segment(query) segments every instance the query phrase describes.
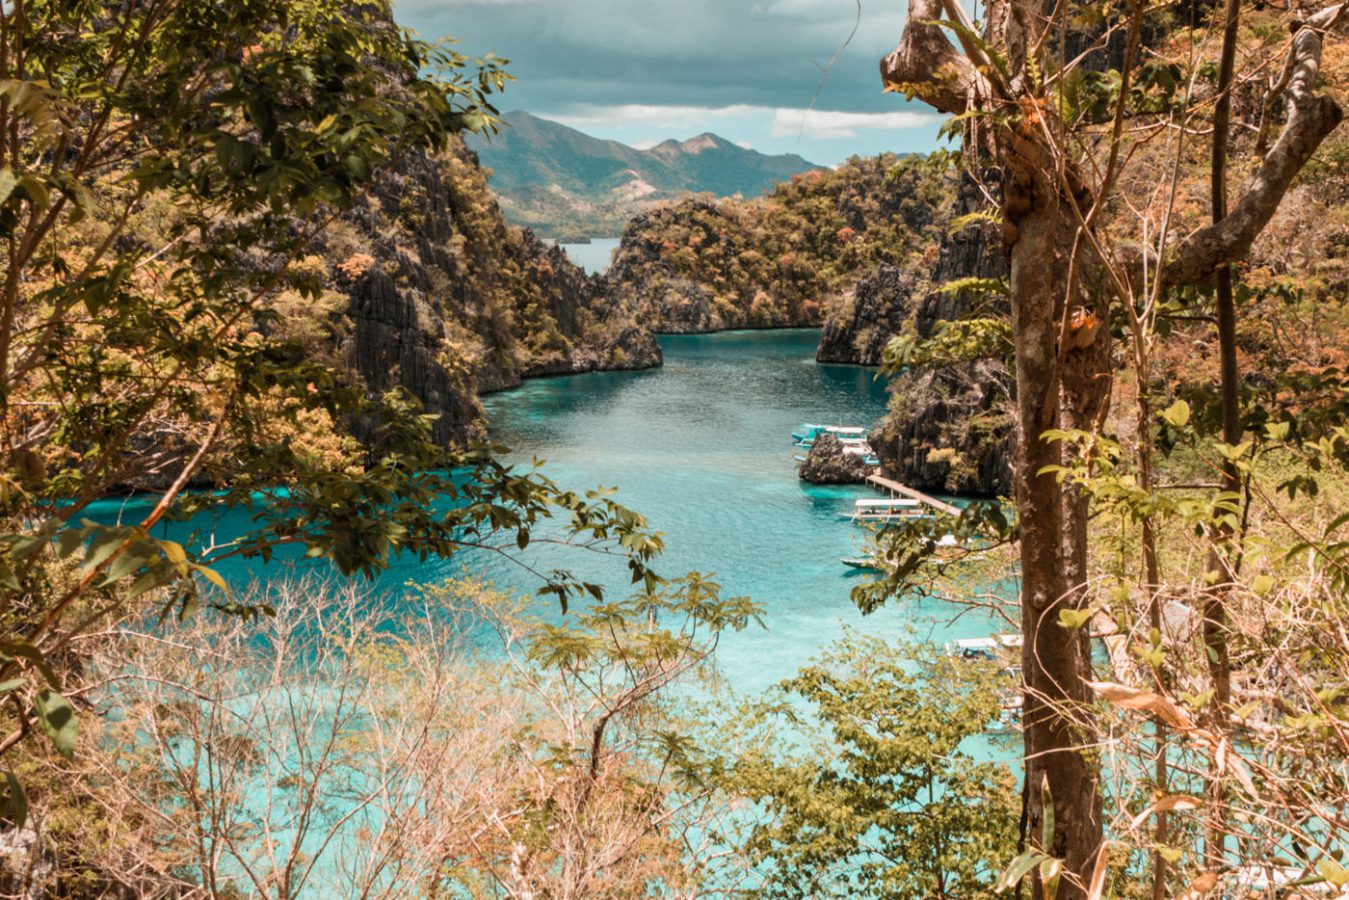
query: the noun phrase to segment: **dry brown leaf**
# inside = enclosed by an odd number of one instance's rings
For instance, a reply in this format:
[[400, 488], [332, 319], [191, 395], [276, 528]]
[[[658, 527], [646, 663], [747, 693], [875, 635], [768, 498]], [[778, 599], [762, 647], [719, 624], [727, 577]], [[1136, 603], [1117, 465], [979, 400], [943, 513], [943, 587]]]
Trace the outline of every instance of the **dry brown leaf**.
[[1098, 697], [1124, 709], [1146, 711], [1158, 716], [1169, 725], [1177, 730], [1188, 731], [1194, 727], [1193, 722], [1183, 710], [1167, 697], [1114, 683], [1104, 682], [1088, 682], [1088, 686], [1092, 688]]
[[1102, 900], [1109, 861], [1109, 849], [1110, 843], [1106, 842], [1099, 848], [1091, 876], [1088, 883], [1087, 900]]
[[1175, 900], [1199, 900], [1218, 885], [1219, 877], [1216, 873], [1205, 873], [1189, 885], [1185, 891], [1178, 896]]
[[1200, 808], [1203, 804], [1198, 798], [1182, 795], [1172, 795], [1157, 800], [1134, 818], [1130, 825], [1130, 830], [1136, 829], [1148, 818], [1153, 814], [1174, 811], [1186, 811]]

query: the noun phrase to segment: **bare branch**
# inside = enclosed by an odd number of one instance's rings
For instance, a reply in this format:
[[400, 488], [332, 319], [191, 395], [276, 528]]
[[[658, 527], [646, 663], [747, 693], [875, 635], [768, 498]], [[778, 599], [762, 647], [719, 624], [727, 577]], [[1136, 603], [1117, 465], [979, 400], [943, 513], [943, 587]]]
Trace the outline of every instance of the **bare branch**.
[[1292, 72], [1288, 86], [1289, 114], [1283, 133], [1266, 156], [1247, 193], [1221, 221], [1193, 233], [1181, 243], [1160, 274], [1168, 285], [1184, 285], [1204, 281], [1218, 268], [1242, 258], [1278, 208], [1291, 183], [1325, 139], [1340, 123], [1345, 114], [1332, 99], [1315, 93], [1320, 68], [1324, 36], [1341, 25], [1347, 4], [1340, 4], [1319, 12], [1296, 30], [1292, 46]]

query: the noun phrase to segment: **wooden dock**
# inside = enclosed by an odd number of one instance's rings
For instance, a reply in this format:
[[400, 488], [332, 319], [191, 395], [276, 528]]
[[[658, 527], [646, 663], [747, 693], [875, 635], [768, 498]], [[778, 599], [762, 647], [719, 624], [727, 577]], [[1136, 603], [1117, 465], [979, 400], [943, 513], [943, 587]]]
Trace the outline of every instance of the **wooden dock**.
[[918, 501], [944, 513], [957, 516], [961, 513], [960, 509], [900, 483], [882, 476], [874, 474], [867, 476], [867, 481], [878, 488], [889, 491], [894, 495], [901, 495]]

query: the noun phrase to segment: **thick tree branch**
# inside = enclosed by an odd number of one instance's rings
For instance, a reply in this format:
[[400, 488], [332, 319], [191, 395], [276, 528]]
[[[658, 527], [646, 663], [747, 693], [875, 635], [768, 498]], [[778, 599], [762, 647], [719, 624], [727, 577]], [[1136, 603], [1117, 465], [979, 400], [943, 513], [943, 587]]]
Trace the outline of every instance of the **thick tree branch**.
[[1291, 75], [1288, 85], [1288, 121], [1278, 141], [1267, 154], [1246, 195], [1219, 221], [1194, 233], [1181, 242], [1161, 273], [1166, 285], [1184, 285], [1205, 281], [1221, 266], [1240, 260], [1272, 217], [1297, 174], [1344, 117], [1344, 113], [1332, 99], [1315, 94], [1325, 34], [1342, 25], [1347, 4], [1339, 4], [1317, 13], [1295, 32], [1291, 52]]
[[955, 49], [940, 26], [929, 24], [943, 18], [944, 9], [942, 0], [910, 0], [906, 25], [898, 47], [880, 61], [881, 80], [886, 87], [915, 95], [941, 112], [960, 115], [972, 107], [971, 98], [986, 93], [984, 79], [969, 60]]

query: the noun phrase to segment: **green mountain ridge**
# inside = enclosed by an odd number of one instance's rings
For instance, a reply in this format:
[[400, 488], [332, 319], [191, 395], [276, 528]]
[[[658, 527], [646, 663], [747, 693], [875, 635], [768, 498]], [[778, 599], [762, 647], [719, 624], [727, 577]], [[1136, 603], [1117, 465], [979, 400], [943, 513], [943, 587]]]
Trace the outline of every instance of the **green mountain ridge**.
[[619, 234], [629, 219], [665, 201], [682, 199], [691, 194], [709, 194], [719, 197], [758, 196], [792, 175], [820, 167], [795, 154], [770, 155], [742, 147], [708, 132], [683, 141], [667, 140], [648, 149], [639, 149], [615, 141], [598, 139], [573, 128], [520, 110], [503, 115], [505, 127], [493, 137], [474, 136], [468, 144], [492, 174], [491, 185], [509, 222], [531, 228], [543, 235], [560, 238]]

